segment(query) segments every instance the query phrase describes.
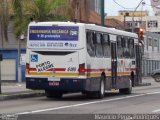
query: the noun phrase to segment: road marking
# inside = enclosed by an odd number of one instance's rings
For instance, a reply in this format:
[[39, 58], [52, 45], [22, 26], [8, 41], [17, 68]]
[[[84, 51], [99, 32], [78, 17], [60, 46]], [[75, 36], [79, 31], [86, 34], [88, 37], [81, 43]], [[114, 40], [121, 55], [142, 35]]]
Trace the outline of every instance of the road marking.
[[[131, 98], [144, 96], [149, 95], [160, 94], [160, 92], [153, 92], [151, 93], [145, 93], [137, 95], [126, 96], [122, 97], [116, 98], [111, 99], [103, 100], [96, 101], [83, 103], [70, 105], [66, 106], [57, 107], [45, 109], [37, 110], [26, 112], [16, 113], [16, 115], [29, 114], [38, 113], [42, 112], [51, 111], [62, 109], [76, 107], [87, 105], [100, 103], [113, 101], [126, 99]], [[160, 109], [159, 110], [160, 112]]]
[[160, 112], [160, 109], [156, 109], [158, 110], [151, 111], [154, 113]]

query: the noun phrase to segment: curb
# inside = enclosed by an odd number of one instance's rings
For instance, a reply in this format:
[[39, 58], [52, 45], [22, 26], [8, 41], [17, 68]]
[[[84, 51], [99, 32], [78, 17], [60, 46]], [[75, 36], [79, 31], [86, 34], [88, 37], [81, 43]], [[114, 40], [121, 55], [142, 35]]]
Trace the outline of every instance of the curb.
[[151, 83], [140, 83], [136, 86], [140, 86], [138, 87], [143, 86], [151, 86]]
[[9, 100], [17, 99], [21, 98], [25, 98], [36, 97], [40, 97], [45, 95], [45, 93], [43, 92], [30, 92], [28, 93], [19, 93], [7, 94], [9, 95], [5, 94], [7, 95], [3, 94], [5, 95], [0, 95], [0, 101]]

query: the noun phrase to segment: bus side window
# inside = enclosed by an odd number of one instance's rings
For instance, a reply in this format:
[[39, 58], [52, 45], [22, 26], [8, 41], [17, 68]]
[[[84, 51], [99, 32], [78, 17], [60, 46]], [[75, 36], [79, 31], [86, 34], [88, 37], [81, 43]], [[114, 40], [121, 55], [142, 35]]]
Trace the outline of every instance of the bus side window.
[[94, 33], [93, 32], [89, 32], [89, 30], [86, 34], [87, 42], [87, 51], [90, 56], [94, 57], [95, 56], [95, 52], [94, 39]]
[[134, 39], [132, 38], [130, 38], [130, 48], [129, 46], [130, 52], [130, 57], [133, 58], [135, 57], [134, 50]]
[[122, 51], [122, 57], [126, 57], [124, 56], [125, 54], [124, 55], [125, 51], [124, 53], [125, 50], [125, 38], [123, 37], [121, 37], [121, 41]]
[[121, 43], [123, 49], [125, 46], [125, 41], [124, 37], [121, 38]]
[[108, 34], [103, 34], [102, 44], [104, 52], [104, 57], [110, 57], [111, 56], [110, 43], [110, 39]]
[[130, 58], [129, 43], [129, 41], [128, 37], [125, 37], [125, 49], [124, 53], [125, 51], [124, 55], [125, 53], [125, 58]]
[[102, 34], [98, 33], [94, 34], [96, 35], [95, 39], [96, 37], [96, 56], [99, 57], [103, 57], [103, 53], [102, 44]]
[[119, 58], [122, 58], [123, 56], [122, 43], [122, 37], [121, 36], [117, 36], [117, 54]]

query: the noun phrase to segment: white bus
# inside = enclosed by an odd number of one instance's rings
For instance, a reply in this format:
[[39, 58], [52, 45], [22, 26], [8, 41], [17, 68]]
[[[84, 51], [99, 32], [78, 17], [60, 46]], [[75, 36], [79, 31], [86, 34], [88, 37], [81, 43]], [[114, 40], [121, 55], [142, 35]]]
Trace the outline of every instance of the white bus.
[[94, 95], [99, 98], [103, 98], [105, 92], [114, 89], [119, 89], [119, 92], [122, 93], [130, 94], [132, 90], [132, 86], [134, 82], [138, 79], [140, 72], [139, 66], [140, 62], [138, 52], [139, 46], [137, 34], [119, 30], [112, 28], [108, 28], [100, 26], [94, 24], [90, 24], [67, 22], [33, 22], [29, 24], [28, 29], [26, 63], [26, 87], [30, 89], [41, 89], [45, 90], [47, 98], [53, 97], [57, 98], [62, 97], [63, 93], [80, 92], [84, 93], [89, 96]]

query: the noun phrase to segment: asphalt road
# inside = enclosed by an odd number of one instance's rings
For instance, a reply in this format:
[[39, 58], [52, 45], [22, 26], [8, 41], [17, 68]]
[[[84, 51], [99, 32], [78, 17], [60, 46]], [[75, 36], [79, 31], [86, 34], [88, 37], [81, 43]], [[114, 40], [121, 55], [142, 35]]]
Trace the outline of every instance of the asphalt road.
[[75, 94], [63, 95], [65, 96], [61, 99], [48, 99], [45, 97], [41, 97], [22, 99], [4, 101], [0, 102], [0, 113], [3, 114], [15, 114], [19, 115], [24, 114], [37, 114], [41, 115], [50, 114], [138, 114], [160, 114], [160, 83], [156, 83], [158, 84], [153, 86], [149, 86], [137, 87], [133, 88], [133, 93], [130, 95], [124, 95], [120, 94], [116, 91], [111, 92], [107, 92], [104, 98], [105, 99], [89, 99], [85, 96], [79, 93]]

